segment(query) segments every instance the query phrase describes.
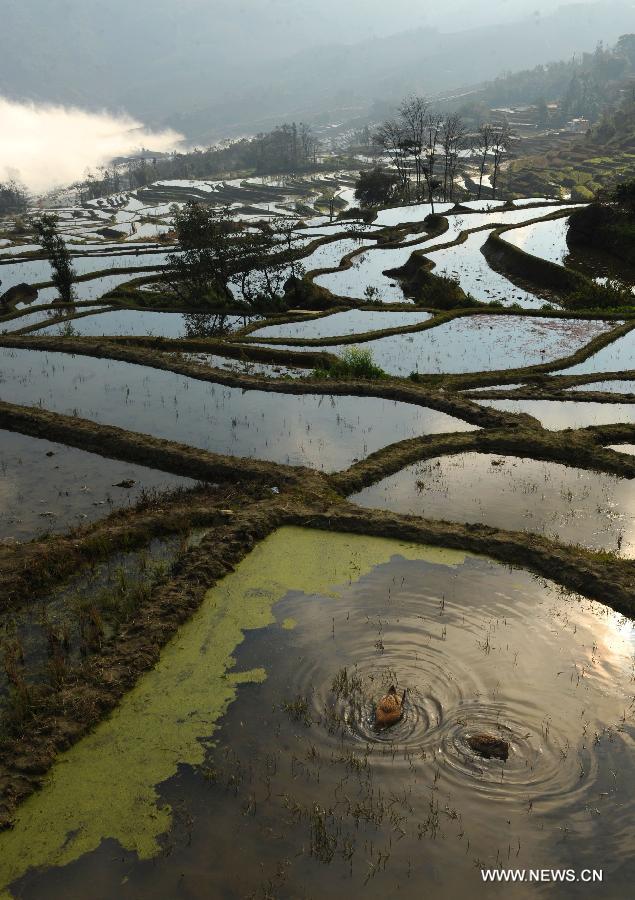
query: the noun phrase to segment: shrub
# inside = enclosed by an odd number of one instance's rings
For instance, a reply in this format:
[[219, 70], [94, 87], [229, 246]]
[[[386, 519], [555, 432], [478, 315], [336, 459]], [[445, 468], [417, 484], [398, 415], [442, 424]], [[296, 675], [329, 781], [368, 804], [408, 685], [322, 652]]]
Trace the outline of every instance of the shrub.
[[353, 379], [376, 380], [386, 377], [386, 373], [373, 362], [372, 350], [353, 346], [344, 348], [341, 354], [339, 361], [328, 369], [319, 369], [314, 372], [315, 377], [339, 379]]

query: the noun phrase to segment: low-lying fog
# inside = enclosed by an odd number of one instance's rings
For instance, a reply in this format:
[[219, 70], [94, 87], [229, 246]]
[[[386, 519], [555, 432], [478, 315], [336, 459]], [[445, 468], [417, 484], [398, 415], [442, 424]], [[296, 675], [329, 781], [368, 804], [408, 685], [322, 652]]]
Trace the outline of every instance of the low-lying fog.
[[88, 112], [77, 108], [14, 102], [0, 97], [0, 181], [9, 178], [17, 178], [33, 192], [42, 192], [57, 186], [71, 183], [82, 177], [87, 169], [106, 164], [114, 157], [132, 154], [144, 147], [160, 152], [171, 150], [182, 137], [176, 132], [169, 130], [152, 132], [130, 116]]

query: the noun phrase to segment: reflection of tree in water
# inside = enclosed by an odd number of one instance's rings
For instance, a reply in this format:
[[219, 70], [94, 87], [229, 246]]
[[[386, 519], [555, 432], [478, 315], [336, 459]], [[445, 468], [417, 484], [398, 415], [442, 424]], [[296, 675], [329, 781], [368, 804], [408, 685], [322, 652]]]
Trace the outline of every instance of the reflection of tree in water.
[[82, 312], [82, 309], [78, 308], [74, 303], [63, 303], [59, 302], [54, 304], [54, 308], [45, 311], [46, 317], [55, 320], [63, 316], [75, 316]]
[[226, 334], [246, 324], [246, 317], [239, 318], [235, 316], [228, 316], [227, 314], [211, 313], [186, 313], [184, 316], [185, 336], [190, 338], [199, 337], [211, 337]]

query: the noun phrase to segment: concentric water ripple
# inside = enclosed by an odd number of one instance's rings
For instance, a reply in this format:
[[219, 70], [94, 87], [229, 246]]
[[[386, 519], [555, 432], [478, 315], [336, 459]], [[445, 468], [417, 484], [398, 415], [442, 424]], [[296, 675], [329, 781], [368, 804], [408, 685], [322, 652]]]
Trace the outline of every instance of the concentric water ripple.
[[[597, 758], [583, 746], [572, 745], [564, 730], [549, 720], [538, 721], [539, 710], [529, 705], [525, 710], [517, 710], [503, 701], [496, 705], [488, 705], [478, 701], [467, 701], [448, 715], [441, 729], [438, 758], [450, 783], [458, 788], [467, 785], [494, 800], [526, 800], [529, 806], [540, 803], [542, 809], [574, 803], [586, 794], [590, 795], [597, 773]], [[468, 742], [469, 738], [482, 733], [490, 734], [509, 742], [509, 755], [506, 761], [494, 758], [486, 759], [473, 751]]]
[[[300, 693], [308, 698], [312, 720], [320, 726], [312, 737], [325, 753], [343, 747], [370, 758], [374, 767], [396, 785], [415, 758], [422, 779], [440, 772], [447, 791], [503, 802], [515, 802], [529, 809], [566, 811], [593, 799], [597, 788], [598, 762], [593, 716], [617, 715], [618, 706], [607, 693], [606, 670], [617, 673], [622, 665], [618, 658], [598, 650], [597, 638], [607, 617], [592, 620], [582, 605], [572, 605], [563, 620], [560, 601], [529, 617], [527, 595], [492, 591], [488, 566], [484, 561], [448, 597], [441, 592], [414, 590], [404, 577], [398, 590], [381, 584], [381, 572], [375, 571], [372, 591], [365, 580], [348, 591], [346, 620], [331, 615], [333, 640], [301, 655], [292, 675]], [[392, 727], [380, 730], [375, 727], [374, 706], [392, 685], [407, 692], [402, 719]], [[478, 733], [487, 733], [510, 743], [508, 760], [484, 759], [469, 746], [468, 739]], [[319, 609], [308, 613], [310, 621], [322, 614]], [[336, 684], [345, 671], [344, 686]]]

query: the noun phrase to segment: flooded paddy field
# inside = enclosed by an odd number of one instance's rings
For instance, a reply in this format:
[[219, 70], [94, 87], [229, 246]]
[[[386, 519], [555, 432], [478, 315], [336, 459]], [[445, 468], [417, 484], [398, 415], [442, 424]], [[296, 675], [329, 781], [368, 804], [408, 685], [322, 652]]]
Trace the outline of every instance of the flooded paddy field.
[[410, 325], [416, 326], [431, 319], [432, 314], [424, 312], [398, 312], [352, 309], [305, 321], [264, 326], [251, 333], [251, 338], [283, 338], [306, 339], [326, 338], [393, 328], [401, 328]]
[[[424, 234], [418, 242], [410, 236], [403, 247], [387, 248], [373, 248], [352, 258], [352, 267], [316, 277], [315, 282], [338, 296], [360, 299], [368, 287], [375, 288], [383, 302], [403, 302], [404, 294], [398, 282], [382, 272], [404, 266], [413, 252], [421, 249], [439, 268], [438, 274], [452, 274], [459, 279], [465, 291], [486, 302], [497, 299], [506, 304], [516, 302], [523, 306], [540, 306], [545, 302], [517, 288], [502, 276], [490, 269], [480, 250], [488, 236], [487, 232], [478, 232], [462, 244], [434, 252], [434, 247], [454, 242], [463, 231], [470, 231], [488, 225], [521, 223], [541, 215], [540, 210], [495, 210], [447, 215], [448, 229], [439, 236], [433, 237]], [[423, 221], [430, 209], [425, 205], [421, 207], [403, 207], [383, 211], [374, 224], [391, 225]], [[447, 271], [448, 266], [457, 266], [460, 258], [462, 270]], [[467, 274], [478, 267], [470, 278]], [[549, 215], [553, 210], [547, 210], [544, 214]], [[461, 278], [463, 269], [466, 274]]]
[[576, 365], [562, 370], [553, 374], [564, 375], [582, 375], [606, 372], [618, 372], [630, 370], [635, 368], [635, 328], [626, 334], [609, 344], [587, 359]]
[[[0, 320], [0, 332], [13, 332], [38, 325], [49, 323], [50, 321], [69, 314], [69, 311], [84, 312], [89, 312], [92, 308], [89, 307], [70, 309], [66, 307], [39, 310], [21, 315], [4, 321]], [[95, 311], [104, 309], [97, 306], [92, 309]]]
[[73, 334], [84, 336], [149, 336], [174, 338], [201, 337], [228, 333], [244, 327], [255, 319], [245, 316], [223, 316], [201, 312], [197, 313], [161, 312], [122, 309], [76, 318], [62, 324], [52, 325], [36, 330], [38, 335], [67, 333], [70, 325]]
[[388, 248], [376, 247], [354, 256], [349, 267], [332, 273], [317, 276], [314, 280], [317, 285], [326, 289], [338, 296], [354, 299], [363, 299], [366, 291], [370, 288], [377, 291], [381, 302], [406, 302], [404, 293], [397, 279], [383, 275], [384, 271], [399, 268], [407, 262], [413, 251], [430, 239], [426, 234], [419, 243], [408, 247]]
[[366, 507], [448, 521], [480, 523], [511, 531], [526, 531], [597, 550], [612, 551], [629, 558], [635, 557], [635, 483], [626, 479], [548, 462], [489, 454], [469, 453], [426, 460], [394, 474], [350, 497], [351, 502]]
[[[306, 271], [312, 271], [322, 269], [337, 268], [345, 255], [375, 243], [371, 240], [362, 238], [349, 238], [330, 242], [320, 246], [312, 253], [302, 259], [302, 265]], [[315, 239], [316, 235], [310, 235], [306, 238], [302, 234], [302, 239], [309, 242]]]
[[445, 414], [409, 404], [370, 397], [343, 397], [323, 395], [274, 394], [261, 391], [246, 391], [128, 363], [38, 351], [1, 350], [0, 355], [0, 399], [22, 405], [35, 406], [112, 425], [228, 455], [262, 459], [329, 470], [340, 469], [386, 445], [415, 435], [474, 430], [474, 426]]
[[301, 368], [278, 364], [257, 362], [246, 359], [238, 359], [221, 356], [217, 354], [196, 353], [192, 354], [183, 354], [184, 358], [190, 361], [211, 367], [239, 374], [255, 376], [260, 375], [271, 378], [293, 378], [304, 377], [310, 372], [310, 368]]
[[[112, 274], [99, 276], [76, 282], [74, 289], [74, 293], [76, 301], [95, 301], [100, 299], [106, 294], [118, 288], [137, 277], [146, 274], [146, 270], [139, 270], [138, 274], [129, 272], [122, 274]], [[52, 285], [38, 289], [37, 304], [54, 303], [59, 297], [59, 290]]]
[[[449, 900], [465, 892], [484, 899], [494, 895], [478, 876], [478, 867], [603, 867], [606, 885], [597, 887], [597, 896], [627, 896], [634, 873], [630, 850], [634, 768], [632, 706], [633, 626], [617, 614], [526, 572], [462, 553], [386, 540], [286, 528], [264, 541], [216, 588], [112, 716], [60, 758], [43, 790], [23, 804], [15, 828], [0, 835], [0, 881], [7, 897], [43, 900], [73, 896], [140, 898], [206, 897], [420, 897], [423, 884]], [[393, 683], [406, 692], [403, 720], [389, 732], [373, 730], [372, 705]], [[467, 741], [483, 729], [498, 735], [509, 745], [508, 761], [476, 757]], [[586, 896], [576, 886], [549, 886], [556, 897]]]
[[635, 455], [635, 444], [621, 444], [617, 445], [609, 445], [609, 449], [612, 449], [618, 452], [631, 455]]
[[497, 409], [515, 413], [525, 413], [536, 418], [546, 429], [559, 430], [569, 428], [581, 428], [597, 425], [624, 423], [635, 423], [635, 404], [537, 400], [479, 400], [480, 404], [489, 406]]
[[581, 385], [575, 385], [566, 390], [573, 391], [593, 391], [615, 393], [625, 393], [623, 394], [635, 393], [635, 381], [615, 380], [606, 380], [608, 381], [591, 382]]
[[[82, 276], [96, 272], [117, 269], [140, 268], [155, 268], [165, 264], [167, 257], [166, 252], [134, 253], [126, 253], [100, 254], [72, 257], [71, 263], [77, 275]], [[32, 259], [24, 261], [0, 265], [0, 276], [3, 291], [17, 284], [24, 282], [32, 285], [44, 283], [51, 280], [51, 268], [47, 259]]]
[[540, 309], [546, 301], [537, 295], [519, 288], [503, 275], [491, 269], [481, 250], [489, 236], [490, 231], [480, 231], [470, 235], [463, 243], [426, 254], [427, 258], [435, 264], [434, 274], [447, 276], [456, 279], [465, 293], [480, 301], [488, 303], [495, 301], [505, 306], [517, 305], [529, 309]]
[[[406, 377], [411, 373], [432, 374], [491, 371], [529, 366], [556, 360], [581, 348], [593, 338], [613, 327], [612, 323], [598, 321], [539, 318], [526, 318], [518, 316], [475, 315], [459, 318], [424, 331], [396, 335], [363, 342], [362, 347], [370, 349], [375, 363], [390, 374]], [[341, 349], [336, 344], [319, 348], [327, 352], [336, 353]]]
[[73, 527], [100, 519], [115, 509], [130, 506], [149, 494], [179, 487], [186, 488], [195, 486], [192, 480], [142, 466], [109, 459], [57, 443], [12, 432], [0, 431], [0, 540], [29, 540], [43, 533], [61, 533]]
[[[383, 227], [393, 227], [402, 224], [421, 222], [432, 213], [432, 206], [428, 203], [405, 206], [400, 206], [384, 210], [378, 213], [374, 220], [374, 224]], [[442, 215], [448, 212], [452, 207], [453, 203], [438, 203], [434, 205], [434, 213], [438, 215]]]
[[532, 255], [563, 266], [570, 252], [567, 243], [567, 235], [569, 223], [569, 218], [561, 218], [543, 222], [539, 222], [504, 232], [502, 236], [505, 241]]
[[[306, 272], [337, 267], [353, 251], [352, 266], [316, 278], [335, 298], [305, 282], [306, 291], [205, 313], [117, 307], [132, 290], [92, 308], [37, 309], [57, 297], [48, 261], [5, 253], [0, 279], [47, 285], [19, 318], [0, 322], [0, 330], [35, 329], [0, 352], [0, 400], [25, 407], [4, 410], [5, 424], [44, 436], [0, 432], [0, 896], [2, 900], [226, 898], [230, 900], [420, 897], [530, 897], [522, 888], [494, 890], [480, 878], [480, 868], [603, 868], [605, 883], [593, 893], [608, 900], [629, 895], [635, 874], [632, 858], [635, 630], [629, 615], [634, 611], [635, 498], [632, 475], [634, 404], [579, 402], [578, 390], [632, 393], [632, 332], [566, 372], [594, 379], [556, 400], [490, 401], [478, 393], [488, 378], [472, 377], [477, 393], [457, 391], [455, 375], [489, 371], [502, 390], [533, 386], [544, 397], [549, 376], [514, 371], [541, 364], [557, 365], [622, 322], [564, 315], [523, 315], [545, 303], [491, 270], [480, 248], [496, 225], [514, 225], [503, 237], [562, 265], [565, 219], [526, 224], [567, 208], [485, 200], [436, 206], [449, 227], [433, 237], [421, 231], [428, 204], [381, 210], [372, 225], [324, 214], [333, 193], [340, 209], [355, 202], [351, 177], [333, 173], [313, 178], [174, 180], [64, 211], [64, 230], [78, 274], [108, 273], [74, 285], [78, 299], [93, 300], [151, 270], [142, 288], [157, 289], [170, 246], [173, 208], [196, 196], [230, 209], [238, 228], [255, 233], [282, 215], [298, 251], [333, 236], [297, 262]], [[428, 311], [379, 305], [405, 299], [401, 285], [382, 272], [404, 265], [417, 250], [478, 300], [522, 307], [468, 315]], [[287, 342], [317, 340], [342, 363], [322, 370], [319, 356]], [[391, 728], [377, 728], [376, 705], [388, 695], [401, 711]], [[117, 461], [46, 439], [46, 429], [61, 439], [145, 463]], [[592, 436], [555, 433], [563, 429], [601, 423], [625, 423]], [[560, 900], [588, 896], [575, 883], [543, 892]], [[86, 355], [31, 349], [40, 337]], [[200, 484], [152, 469], [152, 462], [206, 479]], [[158, 337], [164, 341], [106, 345], [108, 337]], [[361, 301], [370, 286], [368, 309], [344, 309], [337, 296]], [[522, 420], [488, 414], [490, 408], [528, 414]], [[145, 365], [97, 357], [101, 353], [144, 360]], [[372, 332], [425, 327], [382, 338]], [[352, 340], [371, 355], [343, 352]], [[38, 248], [26, 233], [20, 254]]]

